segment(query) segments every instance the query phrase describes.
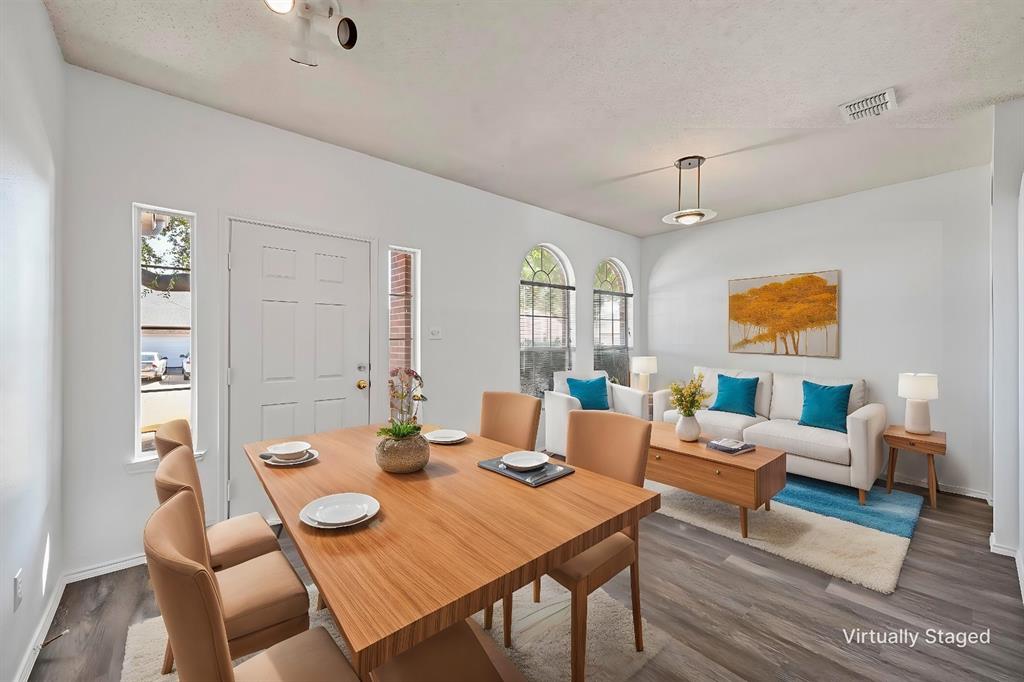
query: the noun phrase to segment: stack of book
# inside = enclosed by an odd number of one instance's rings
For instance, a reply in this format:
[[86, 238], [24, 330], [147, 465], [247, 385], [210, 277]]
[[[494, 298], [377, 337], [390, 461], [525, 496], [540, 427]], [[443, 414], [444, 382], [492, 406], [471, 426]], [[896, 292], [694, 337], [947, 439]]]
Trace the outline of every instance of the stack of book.
[[708, 447], [717, 451], [732, 455], [741, 454], [755, 450], [755, 445], [732, 439], [724, 438], [708, 441]]

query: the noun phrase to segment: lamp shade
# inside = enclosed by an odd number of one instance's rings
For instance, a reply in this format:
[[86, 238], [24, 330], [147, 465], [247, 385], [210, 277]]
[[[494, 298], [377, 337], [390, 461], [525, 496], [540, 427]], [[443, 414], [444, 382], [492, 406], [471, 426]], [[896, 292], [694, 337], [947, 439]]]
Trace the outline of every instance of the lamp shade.
[[631, 359], [631, 372], [638, 374], [653, 374], [657, 373], [657, 358], [653, 356], [636, 356]]
[[914, 400], [934, 400], [938, 398], [938, 379], [936, 374], [920, 373], [899, 373], [898, 396], [902, 398]]

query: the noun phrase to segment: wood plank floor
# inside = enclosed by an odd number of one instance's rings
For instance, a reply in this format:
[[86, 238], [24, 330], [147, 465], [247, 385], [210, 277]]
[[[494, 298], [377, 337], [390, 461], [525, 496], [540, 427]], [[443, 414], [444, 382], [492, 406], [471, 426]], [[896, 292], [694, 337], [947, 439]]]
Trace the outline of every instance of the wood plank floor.
[[[881, 595], [656, 513], [641, 525], [641, 585], [644, 616], [675, 640], [632, 680], [845, 680], [849, 679], [952, 680], [974, 679], [1019, 680], [1024, 678], [1024, 612], [1013, 560], [988, 552], [992, 510], [982, 501], [941, 493], [938, 511], [925, 506], [894, 595]], [[158, 614], [144, 565], [68, 585], [49, 635], [71, 628], [71, 632], [43, 649], [30, 680], [119, 680], [128, 626]], [[880, 630], [991, 630], [991, 643], [958, 647], [918, 642], [916, 646], [845, 643], [843, 627]], [[629, 605], [628, 574], [624, 572], [605, 587], [611, 595]], [[281, 543], [305, 580], [309, 579], [287, 537]]]

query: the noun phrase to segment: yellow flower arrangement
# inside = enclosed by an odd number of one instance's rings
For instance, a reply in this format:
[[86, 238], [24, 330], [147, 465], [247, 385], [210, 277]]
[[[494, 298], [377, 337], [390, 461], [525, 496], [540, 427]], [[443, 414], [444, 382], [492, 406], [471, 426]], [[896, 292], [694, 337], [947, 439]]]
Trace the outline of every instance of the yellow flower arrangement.
[[700, 373], [685, 384], [681, 384], [673, 382], [670, 386], [671, 396], [671, 403], [683, 416], [692, 417], [706, 402], [712, 395], [703, 389], [704, 374]]

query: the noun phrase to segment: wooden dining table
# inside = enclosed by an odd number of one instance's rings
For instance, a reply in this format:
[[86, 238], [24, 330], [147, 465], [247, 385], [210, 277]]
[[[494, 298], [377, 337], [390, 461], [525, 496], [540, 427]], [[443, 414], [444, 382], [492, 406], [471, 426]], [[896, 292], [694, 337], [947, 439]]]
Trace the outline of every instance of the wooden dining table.
[[[244, 450], [351, 651], [353, 665], [362, 680], [384, 662], [475, 613], [588, 548], [660, 508], [660, 494], [579, 468], [572, 474], [535, 488], [479, 467], [477, 463], [518, 449], [474, 434], [458, 445], [431, 445], [430, 461], [424, 470], [410, 474], [388, 474], [377, 466], [374, 455], [378, 426], [372, 425], [246, 444]], [[374, 496], [382, 505], [378, 514], [367, 523], [344, 529], [324, 530], [308, 526], [299, 521], [299, 510], [318, 497], [339, 492], [358, 492]], [[321, 456], [311, 463], [289, 467], [267, 467], [259, 457], [269, 444], [294, 439], [308, 441]]]

